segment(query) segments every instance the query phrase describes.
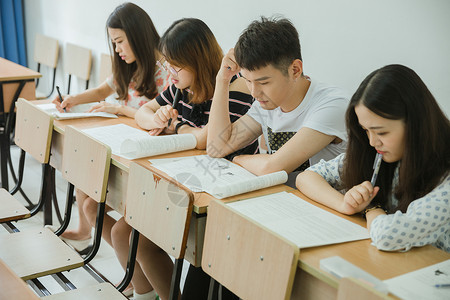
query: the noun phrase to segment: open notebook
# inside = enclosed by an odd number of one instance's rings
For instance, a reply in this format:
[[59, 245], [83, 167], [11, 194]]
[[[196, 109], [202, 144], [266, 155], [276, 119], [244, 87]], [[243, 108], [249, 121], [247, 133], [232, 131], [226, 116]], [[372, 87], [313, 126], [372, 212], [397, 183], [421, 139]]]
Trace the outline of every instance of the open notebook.
[[182, 157], [162, 159], [149, 159], [153, 166], [161, 170], [194, 192], [206, 192], [219, 199], [252, 191], [284, 183], [287, 181], [287, 173], [283, 171], [260, 176], [255, 175], [240, 166], [233, 163], [223, 158], [212, 158], [207, 155], [199, 155], [197, 156]]
[[161, 136], [151, 136], [145, 131], [123, 124], [113, 125], [84, 129], [83, 132], [111, 147], [112, 154], [118, 155], [127, 159], [134, 159], [149, 156], [181, 151], [196, 148], [196, 139], [194, 135], [190, 134], [169, 135]]
[[119, 118], [114, 114], [103, 112], [90, 112], [92, 113], [87, 112], [90, 108], [98, 103], [97, 101], [93, 103], [89, 103], [77, 105], [71, 108], [70, 112], [64, 112], [62, 113], [58, 111], [53, 103], [41, 104], [37, 104], [36, 106], [50, 114], [51, 114], [58, 120], [62, 120], [93, 117]]

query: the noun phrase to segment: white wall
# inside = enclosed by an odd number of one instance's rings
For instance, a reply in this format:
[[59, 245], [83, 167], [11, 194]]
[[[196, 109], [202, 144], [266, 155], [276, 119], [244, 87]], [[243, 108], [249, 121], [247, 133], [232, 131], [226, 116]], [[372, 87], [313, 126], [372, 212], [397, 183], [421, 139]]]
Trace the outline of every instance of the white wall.
[[[148, 12], [161, 36], [174, 20], [184, 17], [196, 17], [205, 21], [211, 28], [225, 52], [233, 46], [242, 30], [253, 20], [262, 15], [269, 16], [280, 14], [290, 19], [299, 31], [305, 70], [306, 74], [320, 80], [340, 86], [352, 94], [364, 77], [377, 68], [392, 63], [404, 64], [415, 70], [428, 86], [448, 116], [450, 115], [450, 0], [379, 0], [375, 1], [359, 0], [317, 0], [313, 1], [297, 0], [240, 0], [216, 1], [198, 0], [146, 1], [133, 1]], [[93, 50], [94, 60], [91, 87], [96, 86], [100, 52], [108, 52], [105, 30], [106, 19], [112, 11], [123, 0], [74, 0], [70, 1], [46, 0], [25, 0], [25, 15], [27, 35], [29, 66], [35, 68], [32, 54], [35, 33], [39, 33], [59, 38], [63, 55], [65, 42], [75, 43]], [[58, 73], [57, 83], [66, 89], [62, 80], [62, 73]], [[78, 86], [74, 85], [71, 92], [76, 92]], [[40, 88], [45, 89], [45, 83]]]

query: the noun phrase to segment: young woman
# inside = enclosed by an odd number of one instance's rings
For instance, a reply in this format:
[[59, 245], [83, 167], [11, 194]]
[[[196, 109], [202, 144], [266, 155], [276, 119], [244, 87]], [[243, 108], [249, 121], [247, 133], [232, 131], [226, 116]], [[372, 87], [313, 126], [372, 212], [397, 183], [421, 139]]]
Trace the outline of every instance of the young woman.
[[[166, 134], [191, 133], [195, 135], [198, 149], [205, 149], [206, 145], [207, 127], [209, 112], [214, 91], [216, 76], [221, 66], [223, 55], [222, 51], [213, 34], [206, 24], [200, 20], [191, 18], [175, 21], [161, 38], [160, 49], [164, 57], [159, 61], [159, 65], [170, 72], [172, 85], [155, 99], [142, 106], [136, 114], [135, 118], [139, 126], [151, 131], [155, 135], [162, 132]], [[173, 267], [172, 259], [166, 253], [146, 238], [141, 236], [136, 260], [162, 300], [168, 298]], [[252, 98], [243, 79], [235, 77], [230, 84], [229, 103], [231, 121], [236, 121], [240, 116], [244, 115], [251, 106]], [[206, 299], [209, 280], [200, 269], [191, 267], [186, 281], [196, 286], [185, 285], [183, 296], [186, 299]], [[112, 234], [113, 245], [122, 239], [123, 232], [130, 232], [129, 226], [121, 218], [114, 227]], [[257, 151], [256, 141], [242, 150], [245, 153], [253, 153]], [[177, 89], [181, 90], [181, 98], [174, 108], [172, 106]], [[123, 249], [122, 259], [126, 260], [128, 249]], [[140, 289], [133, 281], [135, 290]], [[200, 283], [197, 278], [206, 278]]]
[[[158, 48], [160, 38], [148, 14], [140, 7], [131, 3], [124, 3], [115, 8], [106, 22], [107, 35], [110, 42], [110, 50], [112, 54], [113, 75], [99, 86], [74, 96], [66, 95], [61, 104], [57, 96], [53, 101], [60, 111], [67, 110], [76, 105], [89, 102], [102, 101], [94, 107], [90, 111], [101, 111], [133, 117], [138, 109], [161, 93], [169, 84], [169, 75], [167, 71], [157, 67], [156, 62], [162, 58]], [[69, 242], [80, 252], [86, 252], [91, 240], [91, 227], [95, 221], [95, 213], [92, 221], [84, 212], [83, 207], [88, 205], [88, 196], [77, 190], [76, 197], [79, 213], [79, 226], [77, 230], [68, 230], [62, 234], [62, 238]], [[105, 214], [103, 236], [111, 245], [111, 227], [116, 221]], [[114, 93], [117, 93], [117, 103], [108, 103], [102, 100]], [[127, 240], [123, 243], [128, 244]]]
[[[413, 70], [401, 65], [389, 65], [373, 72], [364, 80], [352, 98], [346, 116], [349, 139], [347, 152], [328, 162], [323, 161], [311, 167], [297, 177], [297, 186], [305, 195], [344, 214], [364, 213], [367, 223], [373, 243], [378, 249], [387, 251], [404, 250], [431, 244], [450, 253], [450, 123], [426, 86], [420, 78]], [[372, 177], [374, 158], [377, 152], [381, 154], [383, 159], [375, 186], [369, 181]]]

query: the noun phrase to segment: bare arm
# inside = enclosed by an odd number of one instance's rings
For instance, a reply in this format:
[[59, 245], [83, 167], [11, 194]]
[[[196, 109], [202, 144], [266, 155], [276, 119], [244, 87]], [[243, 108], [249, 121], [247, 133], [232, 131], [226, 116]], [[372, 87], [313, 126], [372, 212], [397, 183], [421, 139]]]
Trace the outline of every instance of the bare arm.
[[136, 122], [140, 127], [144, 129], [150, 130], [161, 127], [155, 122], [154, 117], [155, 114], [161, 107], [155, 99], [154, 99], [140, 107], [135, 114], [135, 118]]
[[272, 154], [244, 155], [235, 157], [233, 161], [239, 164], [251, 172], [257, 175], [262, 175], [283, 170], [289, 173], [293, 171], [311, 157], [317, 153], [336, 138], [333, 136], [327, 135], [312, 129], [304, 127], [299, 130], [292, 138], [277, 151]]
[[110, 95], [114, 93], [114, 91], [105, 81], [101, 85], [97, 87], [83, 92], [77, 95], [72, 96], [70, 95], [64, 95], [62, 104], [60, 101], [59, 96], [55, 97], [52, 102], [55, 104], [57, 109], [61, 112], [63, 112], [63, 108], [66, 108], [68, 110], [75, 105], [99, 101], [103, 100]]
[[195, 128], [188, 125], [182, 125], [178, 130], [178, 134], [184, 134], [188, 133], [193, 134], [196, 138], [197, 142], [196, 149], [200, 149], [202, 150], [206, 149], [206, 144], [208, 129], [208, 125], [207, 125], [202, 128]]
[[[335, 189], [319, 174], [313, 171], [307, 170], [298, 175], [296, 179], [296, 187], [303, 193], [310, 198], [335, 210], [344, 214], [351, 215], [363, 211], [376, 195], [379, 191], [379, 187], [373, 187], [369, 181], [365, 181], [360, 184], [353, 187], [344, 194], [341, 193]], [[368, 226], [376, 216], [371, 210], [367, 215]]]
[[249, 92], [242, 78], [239, 78], [230, 85], [231, 78], [239, 72], [240, 68], [235, 62], [233, 49], [231, 49], [222, 61], [222, 65], [216, 77], [216, 84], [210, 114], [208, 126], [207, 147], [208, 156], [217, 157], [223, 157], [246, 146], [260, 135], [262, 132], [260, 124], [250, 117], [245, 115], [235, 122], [231, 123], [229, 115], [229, 94], [230, 90], [243, 92], [248, 94]]

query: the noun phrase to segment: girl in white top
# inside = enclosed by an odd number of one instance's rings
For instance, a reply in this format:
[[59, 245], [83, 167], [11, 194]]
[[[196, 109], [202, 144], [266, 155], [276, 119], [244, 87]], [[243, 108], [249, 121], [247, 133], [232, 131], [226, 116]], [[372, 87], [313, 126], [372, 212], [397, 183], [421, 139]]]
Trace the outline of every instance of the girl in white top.
[[[348, 147], [346, 153], [326, 162], [322, 160], [297, 177], [296, 186], [307, 196], [344, 214], [364, 213], [367, 223], [373, 243], [378, 249], [387, 251], [404, 250], [431, 244], [450, 253], [450, 123], [428, 89], [420, 78], [413, 70], [401, 65], [389, 65], [373, 72], [364, 80], [352, 98], [346, 116], [348, 135]], [[383, 158], [375, 186], [369, 181], [372, 177], [374, 157], [378, 151]]]

